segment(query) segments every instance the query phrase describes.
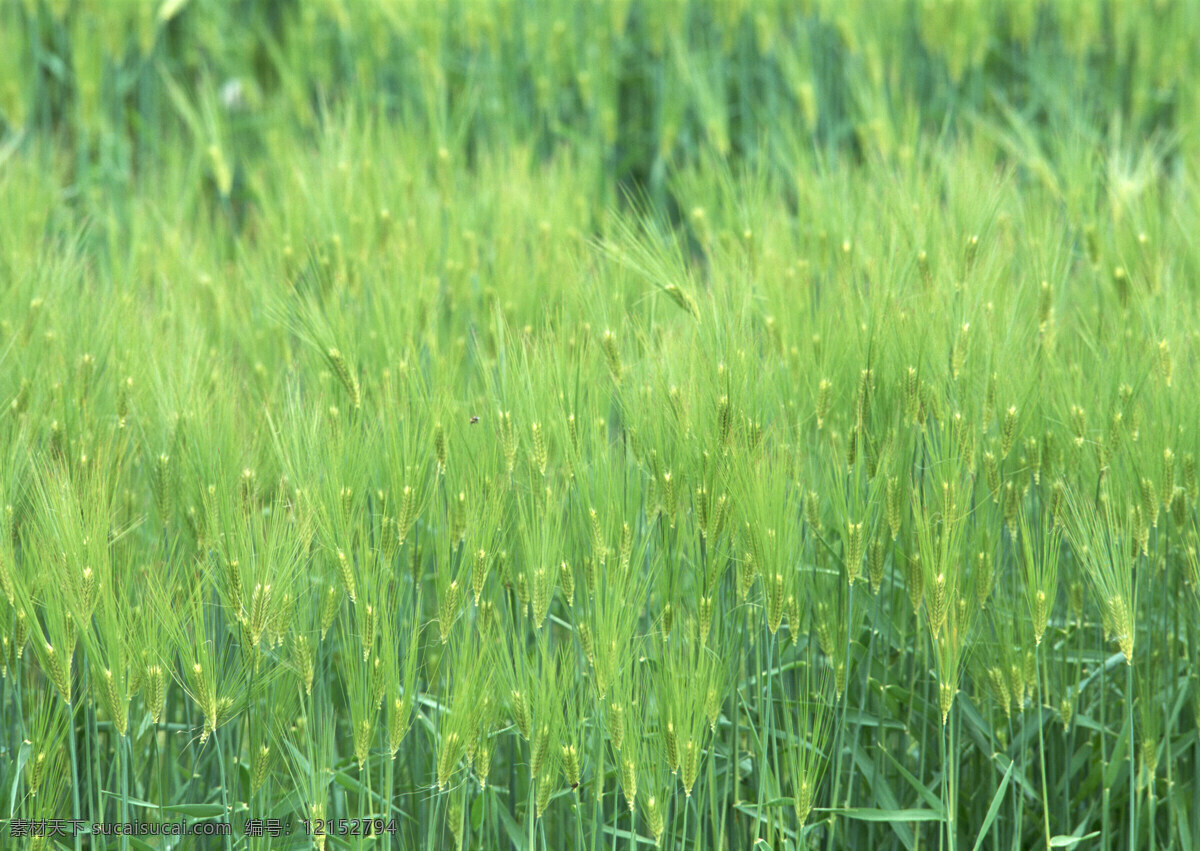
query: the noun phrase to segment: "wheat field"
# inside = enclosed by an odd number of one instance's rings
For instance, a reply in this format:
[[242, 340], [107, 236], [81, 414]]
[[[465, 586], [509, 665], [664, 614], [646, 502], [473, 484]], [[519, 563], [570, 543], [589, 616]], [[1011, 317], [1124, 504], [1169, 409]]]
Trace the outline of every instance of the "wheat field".
[[807, 0], [0, 0], [0, 847], [46, 849], [857, 849], [1194, 848], [1200, 840], [1200, 422], [1200, 4], [1195, 0]]

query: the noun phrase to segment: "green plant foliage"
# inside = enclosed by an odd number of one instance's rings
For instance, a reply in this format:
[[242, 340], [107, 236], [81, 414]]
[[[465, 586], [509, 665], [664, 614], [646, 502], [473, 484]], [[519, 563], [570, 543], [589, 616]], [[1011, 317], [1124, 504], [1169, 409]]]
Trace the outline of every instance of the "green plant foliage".
[[[1200, 2], [1111, 0], [457, 0], [4, 0], [0, 23], [0, 848], [518, 849], [1191, 848], [1200, 831], [1200, 437], [1195, 416], [1200, 365]], [[145, 826], [141, 835], [27, 835], [43, 819]], [[148, 828], [229, 824], [228, 836], [166, 840]]]

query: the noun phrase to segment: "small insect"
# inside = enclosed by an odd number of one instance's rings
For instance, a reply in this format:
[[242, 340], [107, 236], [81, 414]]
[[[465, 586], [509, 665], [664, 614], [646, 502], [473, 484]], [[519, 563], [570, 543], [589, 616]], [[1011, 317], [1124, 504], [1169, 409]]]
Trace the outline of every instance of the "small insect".
[[477, 415], [470, 417], [469, 423], [472, 425], [479, 423], [480, 419], [481, 418]]

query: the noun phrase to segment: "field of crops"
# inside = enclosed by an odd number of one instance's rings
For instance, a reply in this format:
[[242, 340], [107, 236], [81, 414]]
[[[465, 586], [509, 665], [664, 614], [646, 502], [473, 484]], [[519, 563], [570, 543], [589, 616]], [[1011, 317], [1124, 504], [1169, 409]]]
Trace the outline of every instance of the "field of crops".
[[1194, 848], [1200, 836], [1200, 0], [376, 0], [0, 0], [0, 847], [53, 849], [867, 849]]

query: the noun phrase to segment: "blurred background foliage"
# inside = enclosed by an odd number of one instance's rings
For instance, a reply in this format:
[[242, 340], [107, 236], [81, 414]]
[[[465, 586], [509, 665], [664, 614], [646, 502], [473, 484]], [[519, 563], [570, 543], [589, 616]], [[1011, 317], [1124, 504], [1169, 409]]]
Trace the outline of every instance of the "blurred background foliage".
[[277, 136], [317, 131], [341, 103], [352, 103], [427, 134], [431, 143], [466, 155], [469, 165], [482, 151], [519, 143], [545, 159], [566, 146], [596, 169], [598, 204], [610, 203], [623, 187], [645, 193], [671, 211], [667, 174], [695, 163], [707, 149], [729, 159], [771, 162], [768, 153], [808, 140], [821, 157], [910, 156], [904, 140], [953, 137], [981, 124], [1001, 128], [1013, 144], [1051, 154], [1058, 135], [1160, 140], [1168, 160], [1176, 141], [1194, 131], [1200, 89], [1188, 83], [1200, 46], [1200, 3], [1190, 0], [1139, 2], [995, 0], [754, 0], [466, 0], [307, 0], [6, 0], [0, 6], [0, 137], [10, 146], [30, 136], [50, 140], [70, 159], [77, 188], [118, 185], [180, 146], [191, 152], [208, 196], [225, 205], [239, 228], [256, 195], [255, 172]]

